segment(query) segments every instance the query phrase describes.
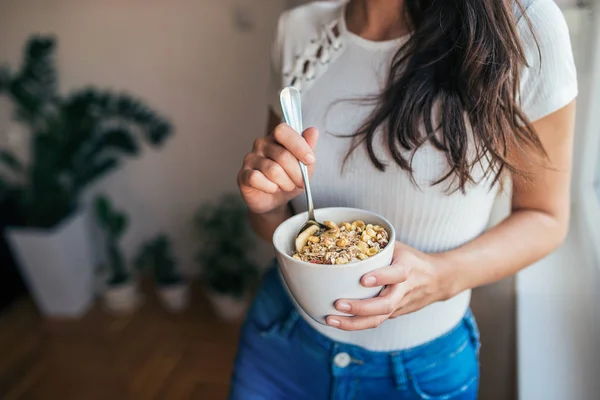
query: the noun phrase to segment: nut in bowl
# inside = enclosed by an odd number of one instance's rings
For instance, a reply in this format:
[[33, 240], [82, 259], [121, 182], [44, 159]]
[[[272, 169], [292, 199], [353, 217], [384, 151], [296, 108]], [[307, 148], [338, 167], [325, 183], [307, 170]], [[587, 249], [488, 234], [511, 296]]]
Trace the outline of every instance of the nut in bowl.
[[[297, 241], [297, 233], [307, 219], [307, 213], [298, 214], [283, 222], [276, 230], [273, 236], [273, 243], [277, 256], [279, 269], [286, 287], [292, 298], [306, 314], [319, 323], [324, 324], [326, 315], [345, 315], [334, 308], [334, 302], [340, 298], [353, 299], [362, 299], [374, 297], [380, 292], [381, 287], [365, 288], [359, 282], [363, 275], [376, 269], [390, 265], [393, 254], [395, 238], [395, 230], [387, 220], [378, 214], [359, 209], [338, 207], [314, 210], [317, 220], [334, 222], [330, 224], [331, 231], [313, 232]], [[358, 221], [359, 227], [352, 227], [353, 221]], [[365, 226], [361, 226], [360, 222], [364, 222]]]

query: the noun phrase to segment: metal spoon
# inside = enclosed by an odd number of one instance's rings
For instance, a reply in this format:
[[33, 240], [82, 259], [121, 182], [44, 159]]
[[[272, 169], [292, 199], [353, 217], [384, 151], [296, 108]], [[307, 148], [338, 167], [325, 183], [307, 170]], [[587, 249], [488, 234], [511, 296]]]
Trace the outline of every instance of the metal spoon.
[[[301, 100], [301, 96], [299, 91], [294, 87], [289, 86], [284, 88], [280, 94], [280, 101], [285, 121], [293, 129], [301, 135], [303, 131], [302, 123]], [[303, 163], [299, 161], [302, 176], [304, 184], [308, 211], [308, 220], [299, 231], [297, 237], [299, 239], [306, 236], [306, 238], [317, 231], [323, 229], [325, 230], [329, 228], [315, 220], [314, 208], [309, 181], [307, 166]], [[298, 248], [298, 239], [296, 242]]]

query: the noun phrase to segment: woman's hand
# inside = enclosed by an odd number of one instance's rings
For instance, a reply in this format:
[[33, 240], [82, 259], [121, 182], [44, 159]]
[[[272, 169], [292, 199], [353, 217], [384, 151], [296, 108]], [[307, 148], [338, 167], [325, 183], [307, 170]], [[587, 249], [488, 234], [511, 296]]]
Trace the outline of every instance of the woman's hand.
[[308, 166], [309, 174], [311, 174], [315, 163], [314, 149], [318, 138], [318, 131], [313, 128], [306, 129], [302, 136], [285, 124], [279, 124], [271, 135], [256, 140], [251, 152], [246, 155], [241, 169], [238, 174], [238, 183], [242, 195], [250, 210], [257, 214], [267, 213], [285, 205], [292, 199], [301, 193], [304, 186], [298, 161], [302, 161]]
[[416, 311], [435, 302], [448, 299], [457, 293], [451, 274], [452, 269], [439, 255], [423, 253], [401, 243], [396, 242], [391, 266], [381, 268], [364, 275], [361, 280], [361, 284], [366, 287], [385, 286], [380, 295], [372, 299], [358, 300], [339, 299], [334, 305], [338, 311], [354, 315], [350, 317], [334, 316], [327, 316], [327, 323], [331, 326], [344, 330], [363, 330], [377, 327], [385, 320]]

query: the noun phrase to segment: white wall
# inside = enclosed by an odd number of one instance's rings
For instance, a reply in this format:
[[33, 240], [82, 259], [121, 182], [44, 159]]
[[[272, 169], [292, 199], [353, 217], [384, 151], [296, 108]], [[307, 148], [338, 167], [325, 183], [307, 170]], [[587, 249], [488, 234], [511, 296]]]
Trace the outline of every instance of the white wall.
[[[100, 86], [131, 91], [172, 119], [176, 128], [175, 134], [161, 151], [146, 150], [141, 158], [127, 162], [125, 167], [100, 183], [98, 189], [108, 191], [116, 204], [130, 213], [132, 225], [123, 242], [130, 255], [142, 239], [163, 230], [172, 236], [183, 267], [190, 271], [194, 266], [192, 259], [195, 243], [191, 225], [192, 215], [201, 202], [227, 190], [235, 190], [235, 177], [244, 153], [250, 148], [253, 138], [263, 133], [266, 114], [265, 90], [268, 67], [268, 50], [276, 19], [286, 2], [279, 0], [5, 0], [0, 5], [0, 64], [8, 60], [16, 68], [27, 36], [35, 32], [56, 34], [59, 40], [58, 57], [62, 91], [92, 83]], [[5, 141], [10, 125], [7, 121], [7, 106], [2, 102], [0, 113], [0, 145]], [[236, 30], [235, 16], [246, 18], [254, 25], [250, 31]]]
[[[590, 64], [593, 46], [590, 13], [571, 10], [567, 11], [578, 72], [580, 94], [578, 98], [574, 167], [574, 191], [571, 229], [565, 244], [553, 254], [517, 275], [518, 376], [519, 400], [561, 400], [565, 399], [582, 400], [594, 400], [600, 398], [600, 381], [597, 374], [600, 368], [600, 269], [593, 250], [599, 245], [592, 239], [586, 225], [591, 215], [582, 206], [581, 186], [585, 166], [582, 159], [589, 141], [587, 135], [598, 133], [587, 129], [588, 122], [597, 125], [597, 111], [589, 108], [593, 88], [591, 84], [599, 66]], [[588, 119], [589, 112], [594, 118]]]
[[[600, 366], [600, 272], [592, 256], [591, 246], [597, 246], [597, 243], [589, 243], [588, 238], [581, 235], [580, 218], [575, 218], [572, 224], [573, 228], [565, 244], [558, 251], [520, 273], [517, 280], [518, 374], [519, 399], [524, 400], [595, 400], [600, 398], [600, 381], [597, 376]], [[577, 209], [574, 216], [579, 217]]]

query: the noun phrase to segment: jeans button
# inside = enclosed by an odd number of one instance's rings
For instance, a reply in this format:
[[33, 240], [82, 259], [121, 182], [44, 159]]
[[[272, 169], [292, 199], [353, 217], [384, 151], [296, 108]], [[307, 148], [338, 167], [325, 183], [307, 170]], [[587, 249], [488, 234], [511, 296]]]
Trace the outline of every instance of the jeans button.
[[351, 363], [351, 358], [349, 354], [345, 352], [341, 352], [341, 353], [336, 354], [333, 361], [334, 361], [335, 365], [341, 368], [345, 368], [346, 367]]

